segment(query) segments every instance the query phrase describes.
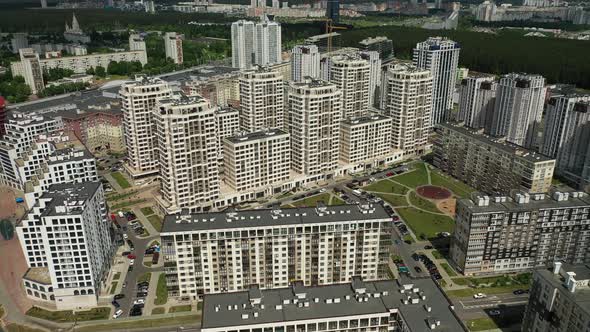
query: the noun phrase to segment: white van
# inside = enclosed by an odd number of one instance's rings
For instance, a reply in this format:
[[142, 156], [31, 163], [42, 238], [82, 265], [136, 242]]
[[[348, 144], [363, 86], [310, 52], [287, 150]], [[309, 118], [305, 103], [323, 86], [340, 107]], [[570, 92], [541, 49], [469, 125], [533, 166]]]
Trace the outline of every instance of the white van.
[[117, 310], [113, 316], [113, 319], [115, 319], [121, 316], [123, 312], [123, 311], [124, 310], [120, 309], [118, 310]]

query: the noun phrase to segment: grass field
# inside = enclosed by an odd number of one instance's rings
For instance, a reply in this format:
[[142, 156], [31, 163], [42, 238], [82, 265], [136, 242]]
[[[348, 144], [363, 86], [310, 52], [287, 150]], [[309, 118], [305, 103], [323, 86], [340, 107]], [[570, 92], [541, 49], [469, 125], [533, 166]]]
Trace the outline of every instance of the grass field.
[[386, 194], [375, 194], [378, 196], [389, 204], [394, 207], [405, 206], [409, 205], [405, 196], [401, 196]]
[[454, 227], [454, 220], [448, 216], [436, 215], [411, 208], [399, 208], [395, 209], [411, 228], [417, 237], [420, 237], [423, 233], [426, 238], [435, 238], [439, 232], [452, 232]]
[[489, 318], [478, 318], [480, 319], [475, 319], [466, 321], [466, 325], [469, 329], [471, 331], [483, 331], [487, 330], [496, 329], [498, 328], [497, 324], [491, 319]]
[[153, 308], [152, 311], [152, 315], [160, 314], [164, 314], [166, 310], [165, 309], [164, 307], [156, 307], [158, 308]]
[[[322, 194], [311, 196], [304, 199], [300, 200], [290, 203], [291, 206], [296, 207], [315, 207], [319, 201], [323, 201], [327, 205], [341, 205], [345, 203], [338, 197], [334, 196], [330, 193], [322, 193]], [[332, 200], [330, 201], [331, 196]]]
[[137, 282], [137, 283], [146, 282], [144, 281], [150, 282], [151, 276], [151, 272], [147, 272], [138, 277]]
[[435, 185], [446, 188], [450, 190], [457, 196], [463, 198], [468, 198], [472, 192], [476, 191], [475, 189], [457, 180], [453, 179], [449, 176], [443, 175], [437, 171], [431, 170], [431, 181], [433, 185]]
[[386, 179], [371, 184], [362, 188], [366, 191], [370, 191], [384, 193], [390, 193], [394, 194], [405, 195], [409, 190], [405, 187]]
[[427, 211], [437, 213], [441, 213], [441, 212], [436, 206], [434, 203], [428, 200], [418, 196], [416, 192], [414, 191], [409, 194], [409, 199], [412, 204], [414, 206]]
[[149, 328], [175, 325], [176, 326], [184, 324], [194, 324], [200, 322], [201, 316], [198, 314], [193, 314], [174, 317], [170, 317], [150, 319], [144, 319], [121, 322], [112, 322], [112, 323], [78, 327], [75, 331], [82, 332], [92, 332], [109, 331], [125, 329], [130, 329]]
[[167, 303], [168, 297], [168, 293], [167, 289], [166, 278], [164, 273], [163, 273], [159, 275], [156, 292], [156, 297], [154, 301], [155, 306], [156, 305], [162, 305]]
[[117, 272], [113, 277], [113, 280], [119, 280], [121, 276], [121, 272]]
[[113, 281], [111, 284], [110, 292], [108, 292], [112, 295], [115, 294], [117, 287], [118, 283], [117, 281]]
[[151, 207], [144, 207], [140, 209], [140, 210], [142, 214], [147, 217], [148, 216], [155, 214], [155, 213]]
[[477, 293], [483, 293], [489, 295], [506, 293], [510, 293], [518, 289], [527, 288], [522, 285], [506, 285], [508, 286], [490, 287], [486, 287], [470, 288], [455, 290], [447, 291], [446, 294], [452, 297], [471, 297]]
[[26, 312], [26, 315], [34, 317], [52, 321], [60, 323], [63, 322], [86, 321], [108, 319], [110, 312], [110, 307], [100, 307], [85, 311], [76, 311], [75, 316], [71, 310], [59, 311], [51, 311], [40, 308], [34, 306]]
[[170, 313], [183, 312], [191, 311], [191, 305], [181, 305], [177, 306], [174, 306], [170, 307], [168, 312]]
[[126, 189], [132, 186], [130, 184], [129, 182], [124, 176], [122, 173], [118, 172], [112, 172], [111, 175], [119, 185], [122, 189]]
[[152, 225], [156, 230], [156, 231], [160, 232], [162, 228], [163, 222], [161, 217], [157, 215], [152, 215], [148, 217], [147, 218]]
[[445, 271], [450, 277], [454, 277], [457, 276], [457, 273], [450, 267], [448, 263], [442, 263], [440, 264]]
[[415, 188], [419, 186], [428, 184], [428, 177], [426, 169], [426, 165], [423, 163], [415, 163], [414, 166], [414, 170], [408, 172], [398, 176], [392, 177], [391, 179], [412, 188]]

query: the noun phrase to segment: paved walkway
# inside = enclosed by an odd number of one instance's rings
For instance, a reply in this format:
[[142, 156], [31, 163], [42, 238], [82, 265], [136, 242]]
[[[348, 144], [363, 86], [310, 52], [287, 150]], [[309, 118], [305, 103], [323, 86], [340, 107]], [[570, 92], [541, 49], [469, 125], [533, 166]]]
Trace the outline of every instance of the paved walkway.
[[151, 223], [147, 218], [141, 211], [141, 207], [137, 207], [132, 210], [143, 225], [144, 228], [148, 231], [149, 235], [148, 237], [152, 237], [159, 236], [159, 232], [155, 229]]

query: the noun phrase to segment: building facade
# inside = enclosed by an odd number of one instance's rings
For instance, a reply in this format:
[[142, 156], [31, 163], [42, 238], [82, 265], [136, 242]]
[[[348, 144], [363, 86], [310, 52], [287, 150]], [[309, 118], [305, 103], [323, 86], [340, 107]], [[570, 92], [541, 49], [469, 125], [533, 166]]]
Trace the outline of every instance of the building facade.
[[339, 129], [342, 112], [342, 94], [335, 84], [322, 81], [308, 79], [303, 82], [291, 82], [288, 87], [287, 96], [288, 127], [291, 138], [291, 153], [292, 169], [300, 174], [311, 175], [317, 175], [335, 170], [338, 165], [339, 141]]
[[487, 196], [478, 196], [473, 199], [459, 199], [456, 210], [456, 227], [451, 240], [450, 256], [455, 265], [466, 275], [493, 274], [509, 273], [529, 270], [536, 267], [550, 266], [554, 261], [562, 261], [574, 264], [588, 264], [590, 260], [590, 199], [587, 194], [580, 192], [553, 192], [550, 196], [543, 194], [515, 193], [512, 197], [502, 196], [491, 197]]
[[183, 64], [183, 53], [182, 36], [174, 32], [168, 32], [164, 35], [164, 39], [166, 58], [172, 59], [175, 64]]
[[249, 133], [244, 133], [224, 138], [223, 147], [224, 160], [223, 164], [224, 182], [236, 191], [243, 191], [279, 183], [288, 180], [290, 176], [290, 163], [291, 159], [289, 134], [279, 129], [268, 130]]
[[297, 45], [292, 49], [291, 60], [291, 80], [298, 82], [302, 81], [306, 77], [318, 79], [320, 78], [320, 53], [318, 47], [315, 45]]
[[216, 127], [215, 112], [204, 98], [196, 97], [188, 97], [180, 93], [167, 98], [160, 99], [153, 110], [153, 120], [155, 127], [155, 146], [157, 151], [160, 185], [160, 196], [156, 198], [162, 210], [166, 213], [178, 213], [182, 209], [188, 209], [192, 211], [200, 211], [209, 204], [213, 205], [215, 200], [219, 197], [219, 175], [217, 161], [218, 139], [215, 132]]
[[[37, 275], [44, 274], [47, 287], [38, 299], [50, 301], [60, 310], [97, 307], [98, 297], [108, 274], [115, 247], [111, 241], [110, 222], [107, 217], [104, 193], [100, 182], [87, 182], [85, 183], [52, 185], [29, 212], [26, 219], [16, 229], [28, 266], [36, 269]], [[35, 298], [32, 284], [40, 281], [26, 273], [23, 279], [27, 295]]]
[[19, 50], [20, 62], [15, 62], [11, 63], [11, 69], [13, 76], [20, 76], [24, 78], [25, 82], [31, 90], [32, 95], [44, 90], [45, 87], [43, 77], [44, 66], [42, 64], [38, 54], [32, 48], [24, 48]]
[[340, 123], [340, 148], [339, 157], [341, 161], [348, 164], [357, 163], [383, 156], [391, 152], [392, 118], [382, 115], [373, 114], [344, 120]]
[[110, 107], [102, 109], [90, 109], [86, 111], [70, 112], [61, 112], [60, 114], [64, 124], [64, 131], [72, 131], [91, 153], [96, 154], [102, 154], [110, 152], [117, 153], [122, 153], [126, 152], [123, 129], [123, 113], [118, 109], [110, 109]]
[[237, 109], [229, 107], [222, 108], [218, 108], [215, 110], [216, 126], [216, 133], [218, 141], [218, 158], [221, 162], [223, 159], [223, 143], [225, 138], [228, 137], [233, 136], [239, 132], [240, 132], [240, 111]]
[[376, 37], [369, 37], [359, 42], [362, 50], [369, 51], [377, 51], [381, 59], [387, 59], [394, 56], [393, 41], [383, 36], [378, 36]]
[[240, 21], [234, 22], [231, 27], [232, 45], [232, 64], [233, 68], [248, 69], [255, 63], [254, 56], [255, 22], [241, 20]]
[[397, 64], [389, 67], [383, 74], [381, 104], [385, 114], [392, 118], [392, 147], [403, 151], [404, 155], [420, 155], [425, 152], [429, 135], [432, 130], [431, 122], [432, 100], [432, 74], [427, 70], [418, 69], [412, 65], [406, 64]]
[[537, 134], [539, 130], [546, 95], [545, 80], [542, 76], [537, 75], [521, 74], [511, 73], [502, 77], [498, 83], [491, 130], [490, 134], [494, 136], [505, 136], [507, 141], [527, 148], [533, 148], [537, 142]]
[[459, 112], [457, 116], [457, 120], [465, 123], [465, 126], [476, 129], [485, 128], [486, 133], [490, 131], [494, 112], [497, 84], [493, 76], [470, 76], [462, 79], [459, 91]]
[[361, 276], [366, 280], [378, 280], [386, 275], [389, 242], [387, 233], [391, 225], [391, 219], [381, 205], [345, 205], [313, 208], [297, 208], [278, 210], [244, 210], [236, 212], [220, 212], [188, 215], [184, 214], [167, 216], [161, 234], [167, 281], [171, 295], [199, 299], [204, 294], [232, 292], [246, 289], [255, 283], [263, 289], [286, 287], [294, 280], [300, 280], [306, 285], [325, 285], [350, 281], [353, 276]]
[[154, 128], [152, 118], [157, 99], [170, 96], [171, 91], [167, 83], [161, 79], [142, 77], [136, 77], [135, 81], [123, 84], [119, 92], [121, 99], [121, 106], [123, 114], [123, 125], [127, 155], [127, 161], [124, 166], [128, 173], [134, 177], [157, 174], [159, 170]]
[[233, 23], [231, 28], [232, 42], [232, 66], [235, 68], [248, 69], [254, 65], [268, 65], [282, 62], [281, 51], [282, 53], [281, 28], [280, 23], [271, 21], [265, 19], [261, 22], [254, 22], [241, 20]]
[[433, 79], [433, 90], [431, 120], [432, 126], [450, 119], [450, 111], [453, 105], [453, 95], [456, 83], [456, 76], [458, 65], [460, 49], [459, 44], [451, 40], [440, 37], [431, 37], [425, 41], [417, 44], [413, 51], [413, 59], [414, 65], [420, 69], [427, 69], [431, 71]]
[[361, 116], [368, 112], [369, 108], [370, 95], [370, 89], [371, 67], [368, 61], [360, 57], [360, 54], [341, 54], [325, 58], [322, 64], [325, 68], [322, 68], [324, 79], [336, 85], [338, 89], [342, 92], [341, 119]]
[[257, 67], [255, 68], [241, 72], [239, 80], [240, 88], [240, 102], [241, 112], [240, 117], [241, 129], [250, 132], [255, 132], [263, 129], [284, 128], [284, 105], [283, 78], [281, 74], [266, 67]]
[[[483, 134], [481, 130], [477, 131], [457, 125], [447, 123], [438, 125], [437, 131], [439, 135], [434, 145], [434, 165], [450, 175], [487, 194], [509, 194], [514, 188], [530, 193], [541, 193], [546, 192], [550, 189], [556, 160], [507, 142], [502, 139], [493, 138]], [[493, 178], [489, 174], [494, 174]]]
[[379, 97], [380, 93], [381, 78], [382, 68], [382, 64], [381, 59], [377, 51], [361, 51], [359, 54], [361, 58], [366, 60], [369, 64], [370, 68], [369, 81], [369, 105], [370, 107], [374, 106]]

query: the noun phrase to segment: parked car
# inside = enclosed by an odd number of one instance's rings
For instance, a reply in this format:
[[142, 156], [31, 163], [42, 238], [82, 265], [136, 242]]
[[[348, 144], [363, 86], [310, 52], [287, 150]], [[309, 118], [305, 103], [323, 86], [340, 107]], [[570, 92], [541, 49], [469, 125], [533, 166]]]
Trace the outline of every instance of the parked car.
[[125, 251], [122, 253], [122, 257], [123, 255], [124, 257], [129, 255], [132, 253], [129, 251]]
[[122, 286], [122, 288], [126, 288], [127, 284], [127, 282], [124, 282]]
[[433, 249], [433, 246], [429, 245], [428, 245], [424, 246], [425, 251], [426, 250], [430, 250]]
[[422, 269], [420, 267], [416, 266], [414, 268], [417, 273], [421, 273], [422, 271]]
[[146, 292], [139, 292], [135, 295], [139, 298], [143, 298], [147, 297], [148, 293]]
[[121, 316], [123, 312], [123, 310], [119, 309], [118, 309], [113, 316], [113, 319], [115, 319]]
[[411, 255], [412, 259], [415, 261], [419, 261], [419, 257], [418, 254], [415, 253]]
[[149, 286], [149, 282], [145, 281], [143, 281], [136, 284], [138, 285], [136, 286], [140, 287]]
[[119, 303], [115, 300], [114, 300], [111, 302], [112, 304], [115, 308], [119, 308], [120, 307]]
[[490, 312], [489, 310], [489, 315], [494, 316], [500, 315], [501, 313], [501, 311], [499, 310], [491, 310]]
[[513, 294], [516, 295], [521, 295], [529, 292], [527, 291], [529, 290], [516, 289], [518, 290], [513, 291]]
[[128, 254], [130, 255], [127, 255], [127, 259], [128, 258], [132, 260], [133, 260], [137, 257], [136, 256], [132, 254]]
[[153, 254], [155, 250], [151, 248], [149, 248], [145, 250], [145, 255], [149, 255]]
[[125, 233], [123, 233], [123, 238], [126, 240], [128, 240], [128, 235]]
[[116, 300], [124, 298], [126, 296], [123, 294], [117, 294], [114, 296], [114, 300]]
[[128, 268], [128, 272], [129, 272], [133, 271], [133, 267], [131, 264]]
[[145, 304], [145, 300], [143, 299], [138, 299], [134, 301], [133, 304], [133, 305], [144, 304]]
[[483, 293], [477, 293], [473, 295], [473, 298], [476, 299], [482, 299], [487, 297], [487, 295]]

